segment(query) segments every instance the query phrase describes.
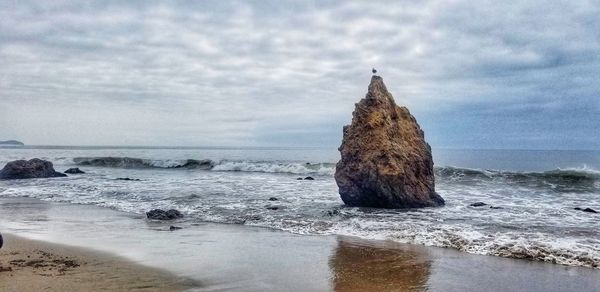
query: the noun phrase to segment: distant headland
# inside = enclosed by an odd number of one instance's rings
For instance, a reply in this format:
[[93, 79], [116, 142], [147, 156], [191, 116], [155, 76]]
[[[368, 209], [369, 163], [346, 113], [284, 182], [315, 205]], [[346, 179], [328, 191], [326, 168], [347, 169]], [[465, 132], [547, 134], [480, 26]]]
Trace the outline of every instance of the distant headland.
[[9, 140], [5, 141], [0, 141], [0, 145], [5, 146], [5, 145], [10, 146], [24, 146], [24, 143], [19, 141], [13, 140]]

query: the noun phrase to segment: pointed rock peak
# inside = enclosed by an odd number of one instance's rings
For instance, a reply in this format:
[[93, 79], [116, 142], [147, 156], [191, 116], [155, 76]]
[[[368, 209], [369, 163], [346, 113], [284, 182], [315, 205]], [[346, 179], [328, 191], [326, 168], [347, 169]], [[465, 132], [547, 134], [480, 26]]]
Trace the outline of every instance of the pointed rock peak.
[[368, 88], [368, 92], [366, 96], [367, 99], [380, 99], [384, 100], [387, 98], [394, 99], [388, 91], [381, 77], [376, 75], [372, 75], [371, 81]]
[[435, 181], [431, 149], [424, 138], [424, 134], [416, 120], [409, 112], [407, 108], [395, 105], [392, 95], [388, 92], [381, 77], [374, 75], [371, 80], [366, 97], [356, 104], [351, 124], [343, 128], [343, 139], [339, 150], [342, 157], [336, 166], [335, 179], [339, 189], [339, 193], [344, 203], [350, 206], [386, 208], [403, 208], [441, 206], [445, 201], [435, 191]]

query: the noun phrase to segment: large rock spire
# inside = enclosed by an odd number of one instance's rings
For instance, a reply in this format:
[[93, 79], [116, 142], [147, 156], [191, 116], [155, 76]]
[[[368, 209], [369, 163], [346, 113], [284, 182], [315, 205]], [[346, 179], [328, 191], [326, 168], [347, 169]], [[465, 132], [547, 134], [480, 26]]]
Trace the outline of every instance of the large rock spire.
[[356, 104], [351, 125], [344, 126], [343, 141], [339, 149], [342, 159], [337, 163], [335, 177], [341, 197], [345, 204], [352, 206], [387, 208], [401, 208], [439, 206], [444, 204], [444, 200], [435, 192], [434, 181], [433, 163], [430, 146], [426, 143], [423, 132], [407, 108], [397, 106], [392, 96], [388, 91], [381, 77], [373, 75], [366, 97]]

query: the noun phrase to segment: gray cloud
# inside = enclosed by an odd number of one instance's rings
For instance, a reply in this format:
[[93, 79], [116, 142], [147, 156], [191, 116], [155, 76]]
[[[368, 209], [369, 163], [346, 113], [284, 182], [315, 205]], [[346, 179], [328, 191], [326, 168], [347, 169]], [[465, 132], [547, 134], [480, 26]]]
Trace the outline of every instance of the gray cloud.
[[600, 148], [600, 138], [589, 138], [599, 128], [600, 58], [600, 4], [596, 1], [519, 2], [421, 1], [360, 2], [338, 1], [255, 1], [251, 2], [189, 1], [103, 1], [93, 2], [71, 1], [0, 1], [0, 137], [21, 139], [31, 144], [226, 145], [336, 145], [340, 138], [342, 125], [349, 122], [353, 104], [365, 94], [372, 65], [378, 68], [398, 102], [409, 106], [422, 124], [433, 145], [441, 147], [578, 148]]

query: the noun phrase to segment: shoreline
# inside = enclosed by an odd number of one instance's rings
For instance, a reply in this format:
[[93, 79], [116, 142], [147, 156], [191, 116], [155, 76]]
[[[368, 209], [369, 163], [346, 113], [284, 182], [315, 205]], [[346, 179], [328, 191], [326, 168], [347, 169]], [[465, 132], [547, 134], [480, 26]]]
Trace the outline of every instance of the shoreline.
[[[95, 206], [48, 202], [30, 198], [5, 198], [0, 198], [0, 231], [12, 238], [11, 234], [27, 239], [42, 240], [41, 244], [56, 245], [60, 248], [79, 251], [92, 256], [98, 252], [131, 265], [131, 274], [152, 270], [158, 273], [168, 283], [173, 283], [175, 289], [254, 291], [279, 291], [284, 287], [300, 287], [307, 291], [399, 290], [404, 291], [470, 291], [483, 289], [489, 291], [521, 291], [542, 290], [585, 291], [600, 286], [600, 272], [596, 269], [564, 266], [546, 263], [471, 254], [449, 249], [397, 243], [392, 241], [368, 240], [346, 236], [320, 235], [301, 235], [260, 227], [229, 224], [190, 222], [158, 222], [146, 220], [143, 216]], [[184, 279], [192, 279], [193, 285], [201, 282], [202, 286], [186, 287]], [[181, 230], [169, 231], [169, 225], [182, 226]], [[20, 287], [16, 290], [28, 290]]]
[[75, 247], [43, 241], [29, 239], [9, 233], [3, 233], [4, 245], [0, 251], [0, 291], [38, 291], [50, 289], [56, 291], [95, 291], [100, 290], [123, 291], [184, 291], [199, 286], [197, 282], [177, 276], [166, 271], [151, 267], [147, 267], [116, 255], [80, 247]]

